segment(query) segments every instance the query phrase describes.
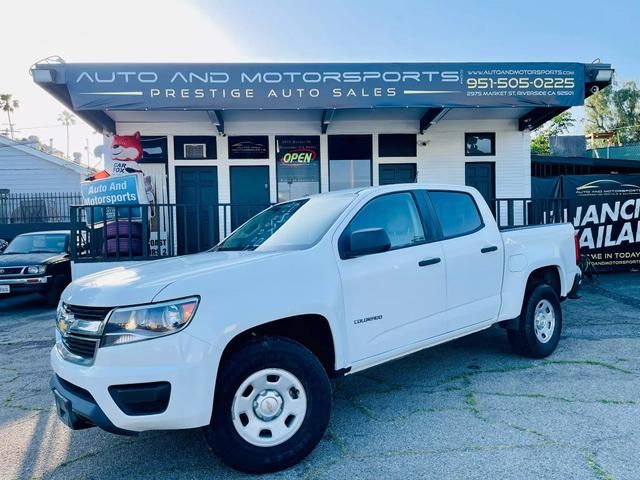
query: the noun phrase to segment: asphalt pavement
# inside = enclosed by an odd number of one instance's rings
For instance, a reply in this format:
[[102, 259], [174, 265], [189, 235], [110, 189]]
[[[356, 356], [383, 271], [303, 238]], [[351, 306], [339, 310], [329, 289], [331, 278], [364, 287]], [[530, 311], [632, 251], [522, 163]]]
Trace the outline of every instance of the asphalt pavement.
[[[503, 330], [499, 327], [334, 381], [334, 408], [329, 428], [322, 442], [304, 462], [288, 470], [260, 478], [347, 479], [493, 479], [640, 479], [640, 274], [601, 275], [595, 283], [586, 282], [581, 300], [564, 302], [564, 331], [558, 350], [546, 360], [532, 360], [513, 355]], [[224, 479], [248, 477], [226, 467], [208, 450], [200, 430], [151, 432], [135, 437], [121, 437], [94, 429], [72, 432], [57, 419], [49, 386], [49, 352], [54, 342], [54, 310], [45, 306], [37, 296], [0, 300], [0, 478], [91, 479], [115, 478], [134, 479]]]

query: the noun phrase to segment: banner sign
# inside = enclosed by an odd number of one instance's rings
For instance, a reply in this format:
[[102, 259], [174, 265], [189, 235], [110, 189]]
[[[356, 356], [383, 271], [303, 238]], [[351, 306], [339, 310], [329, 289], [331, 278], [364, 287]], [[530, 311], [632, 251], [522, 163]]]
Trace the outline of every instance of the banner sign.
[[144, 181], [142, 174], [127, 174], [91, 181], [81, 182], [81, 190], [84, 206], [108, 207], [110, 208], [86, 208], [88, 223], [100, 224], [114, 220], [116, 216], [116, 210], [119, 219], [128, 220], [130, 211], [132, 221], [142, 221], [141, 207], [118, 207], [118, 205], [133, 205], [148, 204]]
[[581, 252], [589, 254], [591, 262], [598, 271], [611, 270], [628, 270], [632, 268], [640, 268], [640, 175], [580, 175], [580, 176], [563, 176], [564, 196], [569, 199], [569, 207], [573, 217], [573, 223], [578, 231]]
[[296, 63], [277, 63], [273, 64], [65, 64], [61, 69], [75, 110], [82, 110], [283, 109], [300, 108], [313, 109], [336, 108], [408, 107], [519, 107], [583, 105], [584, 99], [585, 66], [578, 63], [332, 63], [317, 64]]

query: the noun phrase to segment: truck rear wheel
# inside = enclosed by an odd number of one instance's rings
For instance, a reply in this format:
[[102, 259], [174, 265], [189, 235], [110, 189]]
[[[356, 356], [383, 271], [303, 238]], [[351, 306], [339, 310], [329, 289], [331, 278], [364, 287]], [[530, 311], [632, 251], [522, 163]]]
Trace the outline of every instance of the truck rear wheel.
[[323, 366], [314, 354], [298, 342], [282, 337], [267, 337], [248, 343], [233, 354], [223, 363], [217, 384], [211, 424], [205, 428], [205, 436], [213, 451], [229, 466], [248, 473], [261, 473], [277, 471], [296, 464], [310, 453], [322, 438], [329, 420], [331, 407], [331, 385]]
[[552, 287], [546, 284], [539, 284], [529, 292], [522, 309], [517, 330], [508, 330], [508, 337], [511, 344], [516, 353], [533, 358], [543, 358], [549, 356], [556, 348], [560, 338], [562, 327], [562, 313], [558, 295]]

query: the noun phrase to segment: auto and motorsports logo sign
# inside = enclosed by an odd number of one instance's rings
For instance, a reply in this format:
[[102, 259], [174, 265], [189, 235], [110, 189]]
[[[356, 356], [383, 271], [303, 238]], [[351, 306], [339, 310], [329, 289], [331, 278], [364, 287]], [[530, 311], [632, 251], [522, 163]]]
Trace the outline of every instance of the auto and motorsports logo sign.
[[578, 230], [581, 252], [589, 254], [593, 265], [602, 270], [620, 270], [640, 267], [640, 175], [583, 175], [585, 176], [563, 176], [565, 196], [569, 198], [571, 210], [574, 214], [573, 223]]
[[350, 64], [346, 63], [300, 64], [66, 64], [64, 75], [74, 108], [78, 110], [248, 109], [415, 107], [449, 107], [516, 106], [525, 107], [582, 105], [584, 98], [584, 65], [575, 63], [369, 63]]

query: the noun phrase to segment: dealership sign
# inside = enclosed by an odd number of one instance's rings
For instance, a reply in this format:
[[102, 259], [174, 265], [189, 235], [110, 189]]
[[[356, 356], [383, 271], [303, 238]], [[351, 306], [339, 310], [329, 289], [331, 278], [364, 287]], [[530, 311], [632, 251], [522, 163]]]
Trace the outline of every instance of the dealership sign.
[[118, 218], [124, 220], [141, 221], [143, 215], [139, 204], [148, 204], [143, 177], [142, 173], [126, 174], [97, 180], [81, 182], [81, 191], [83, 199], [83, 203], [86, 207], [88, 223], [101, 224], [105, 221], [109, 222]]
[[584, 65], [576, 63], [383, 63], [367, 64], [329, 63], [323, 64], [68, 64], [64, 66], [64, 76], [75, 110], [96, 110], [251, 109], [413, 107], [521, 107], [582, 105], [584, 98]]
[[640, 175], [584, 175], [580, 176], [563, 176], [564, 195], [568, 197], [573, 218], [573, 223], [578, 232], [581, 251], [590, 255], [591, 263], [599, 270], [620, 270], [640, 267]]

